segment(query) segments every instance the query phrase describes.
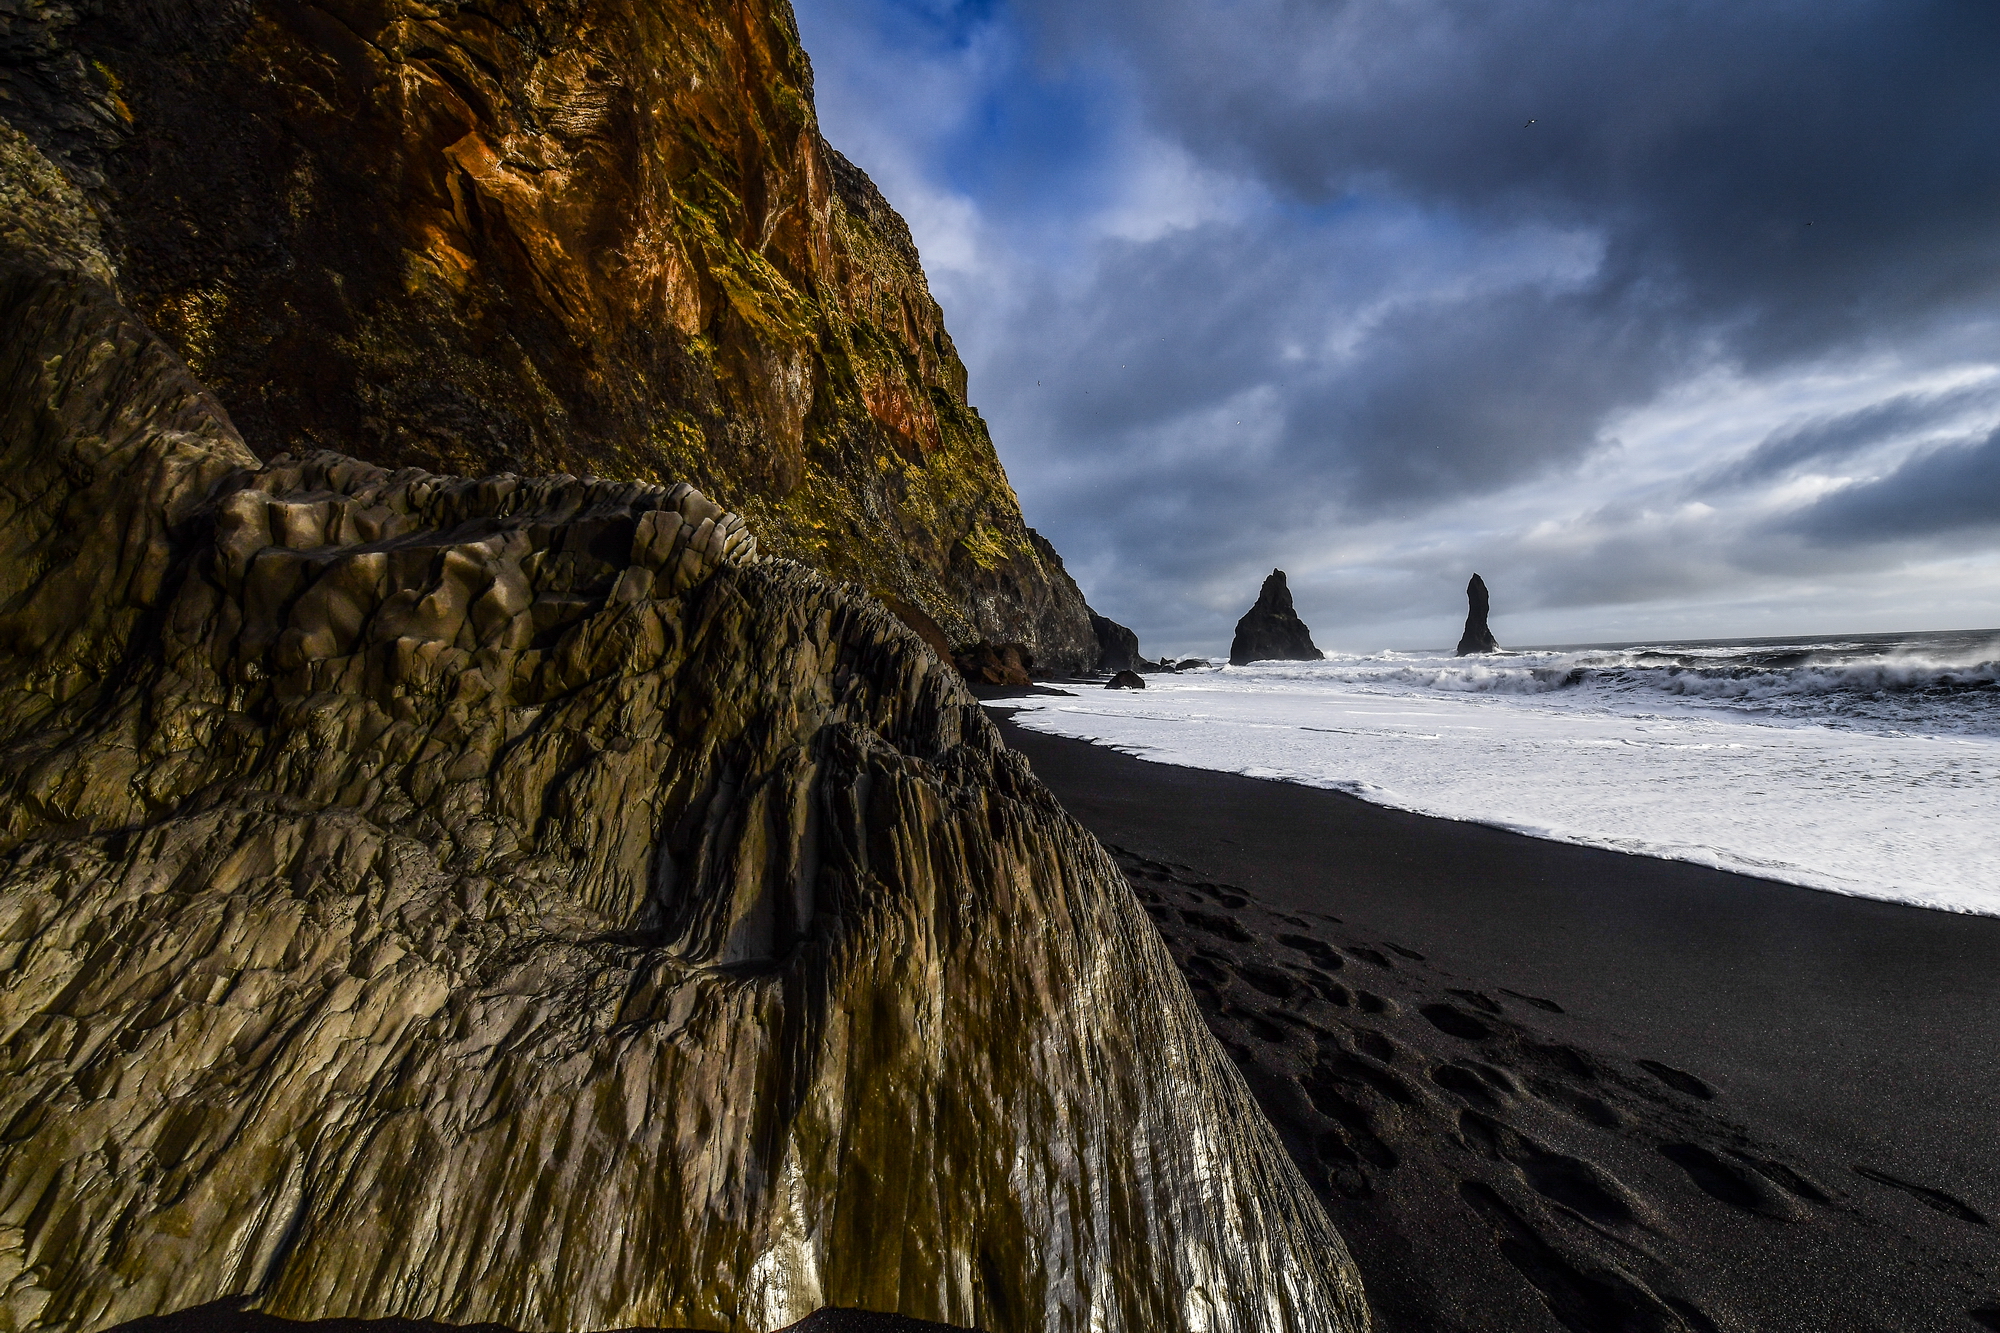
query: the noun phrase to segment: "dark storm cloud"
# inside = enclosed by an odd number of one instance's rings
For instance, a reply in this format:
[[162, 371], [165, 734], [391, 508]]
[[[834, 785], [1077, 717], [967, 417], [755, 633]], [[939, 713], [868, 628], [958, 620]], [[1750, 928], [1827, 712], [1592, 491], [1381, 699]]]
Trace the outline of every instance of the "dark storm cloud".
[[[912, 219], [1029, 521], [1054, 538], [1100, 611], [1185, 642], [1284, 563], [1307, 615], [1389, 616], [1413, 597], [1455, 605], [1467, 570], [1513, 560], [1508, 593], [1522, 607], [1736, 596], [1734, 569], [1778, 581], [1786, 570], [1884, 568], [1879, 557], [1836, 553], [1974, 506], [1935, 492], [1948, 481], [1979, 495], [1978, 448], [1932, 453], [1797, 514], [1778, 490], [1807, 471], [1879, 472], [1922, 441], [1990, 430], [2000, 403], [1993, 384], [1938, 391], [1993, 358], [1992, 316], [2000, 280], [2000, 5], [1871, 0], [1603, 4], [1600, 0], [1022, 0], [966, 6], [947, 0], [800, 0], [809, 44], [846, 39], [841, 15], [875, 15], [884, 30], [945, 15], [968, 59], [952, 66], [929, 45], [885, 40], [847, 92], [879, 143], [904, 145], [900, 170], [966, 207]], [[1724, 385], [1766, 422], [1763, 442], [1719, 417], [1618, 440], [1633, 415], [1703, 384]], [[897, 90], [952, 86], [959, 103], [926, 108]], [[1651, 476], [1645, 450], [1672, 448], [1676, 475]], [[937, 78], [905, 80], [913, 57]]]
[[1852, 486], [1827, 496], [1796, 517], [1790, 526], [1825, 545], [1932, 537], [1967, 529], [2000, 527], [2000, 430], [1979, 439], [1944, 447], [1920, 455], [1880, 479]]
[[1701, 491], [1761, 482], [1808, 466], [1832, 467], [1869, 448], [1947, 424], [1971, 408], [1991, 408], [2000, 401], [2000, 385], [1987, 381], [1943, 391], [1898, 394], [1861, 409], [1811, 418], [1773, 432], [1748, 455], [1700, 480], [1694, 490]]
[[1058, 41], [1099, 42], [1112, 31], [1157, 122], [1203, 157], [1306, 200], [1385, 191], [1494, 219], [1552, 219], [1605, 230], [1609, 243], [1601, 285], [1666, 300], [1682, 319], [1734, 320], [1733, 344], [1759, 356], [1795, 355], [1991, 295], [2000, 281], [1994, 224], [2000, 208], [1999, 6], [1963, 2], [1744, 3], [1734, 0], [1641, 4], [1538, 0], [1492, 5], [1426, 0], [1167, 0], [1089, 7], [1047, 0], [1040, 11]]
[[1598, 424], [1608, 410], [1651, 393], [1673, 358], [1670, 346], [1617, 311], [1589, 298], [1528, 288], [1400, 311], [1373, 329], [1361, 356], [1316, 383], [1298, 386], [1288, 410], [1287, 455], [1303, 467], [1318, 459], [1334, 473], [1348, 505], [1365, 506], [1411, 497], [1445, 498], [1497, 486], [1571, 458], [1594, 442]]
[[[1608, 409], [1651, 392], [1673, 358], [1654, 334], [1597, 301], [1531, 286], [1395, 309], [1372, 323], [1347, 355], [1295, 357], [1287, 349], [1321, 342], [1331, 319], [1324, 286], [1300, 283], [1294, 265], [1313, 250], [1303, 242], [1261, 248], [1286, 262], [1259, 264], [1237, 230], [1203, 228], [1119, 252], [1086, 291], [1037, 303], [1022, 317], [1045, 332], [1017, 343], [988, 373], [1013, 383], [1040, 382], [1008, 415], [1024, 427], [1010, 433], [1035, 456], [1033, 475], [1062, 481], [1047, 498], [1063, 521], [1101, 512], [1102, 491], [1072, 485], [1080, 473], [1116, 489], [1122, 528], [1094, 530], [1082, 542], [1113, 541], [1144, 551], [1150, 568], [1172, 568], [1269, 545], [1272, 530], [1314, 521], [1333, 508], [1352, 514], [1410, 507], [1483, 489], [1576, 457]], [[1192, 514], [1248, 520], [1220, 525], [1210, 541], [1192, 547], [1162, 521]]]

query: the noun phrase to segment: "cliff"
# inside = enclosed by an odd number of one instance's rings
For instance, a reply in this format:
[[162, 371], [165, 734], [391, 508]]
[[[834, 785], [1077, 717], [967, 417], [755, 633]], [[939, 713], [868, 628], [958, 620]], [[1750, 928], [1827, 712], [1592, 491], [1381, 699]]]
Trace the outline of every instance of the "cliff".
[[695, 484], [750, 522], [767, 550], [921, 607], [954, 640], [1024, 641], [1047, 669], [1089, 670], [1097, 653], [1082, 595], [1021, 518], [902, 219], [818, 133], [809, 64], [785, 0], [539, 0], [435, 5], [412, 0], [6, 1], [0, 41], [0, 113], [86, 190], [128, 304], [209, 385], [259, 457], [326, 447], [381, 465], [461, 473], [567, 473]]
[[880, 605], [794, 562], [762, 560], [743, 522], [690, 489], [561, 477], [455, 479], [314, 450], [258, 460], [215, 399], [103, 284], [107, 250], [68, 179], [18, 136], [0, 135], [0, 196], [10, 203], [0, 284], [0, 782], [0, 1328], [81, 1333], [234, 1295], [285, 1318], [400, 1316], [531, 1330], [642, 1327], [772, 1330], [828, 1304], [898, 1312], [1001, 1333], [1044, 1330], [1360, 1331], [1368, 1318], [1347, 1253], [1216, 1043], [1118, 869], [1005, 746], [955, 674]]

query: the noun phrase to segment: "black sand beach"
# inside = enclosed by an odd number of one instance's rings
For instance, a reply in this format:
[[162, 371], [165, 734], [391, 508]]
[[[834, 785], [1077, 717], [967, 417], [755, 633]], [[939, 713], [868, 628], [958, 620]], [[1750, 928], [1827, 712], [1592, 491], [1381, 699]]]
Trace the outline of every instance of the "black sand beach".
[[1210, 1018], [1355, 1252], [1382, 1328], [1390, 1333], [1501, 1333], [1506, 1330], [1795, 1330], [1800, 1333], [2000, 1328], [2000, 920], [1901, 907], [1386, 810], [1334, 792], [1163, 765], [1003, 723], [1009, 744], [1120, 859]]

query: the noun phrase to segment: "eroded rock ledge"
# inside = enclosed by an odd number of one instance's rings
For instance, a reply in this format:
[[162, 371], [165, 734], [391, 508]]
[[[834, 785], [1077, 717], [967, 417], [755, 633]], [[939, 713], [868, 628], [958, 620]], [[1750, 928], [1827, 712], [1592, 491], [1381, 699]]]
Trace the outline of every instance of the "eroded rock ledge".
[[1118, 870], [1010, 752], [954, 675], [878, 604], [792, 563], [760, 562], [743, 528], [689, 491], [568, 478], [453, 480], [317, 453], [260, 466], [182, 365], [89, 279], [12, 270], [0, 277], [0, 475], [0, 1326], [81, 1333], [235, 1294], [292, 1318], [404, 1316], [532, 1330], [668, 1326], [770, 1330], [829, 1304], [898, 1312], [991, 1330], [1351, 1330], [1367, 1316], [1345, 1251], [1214, 1041]]

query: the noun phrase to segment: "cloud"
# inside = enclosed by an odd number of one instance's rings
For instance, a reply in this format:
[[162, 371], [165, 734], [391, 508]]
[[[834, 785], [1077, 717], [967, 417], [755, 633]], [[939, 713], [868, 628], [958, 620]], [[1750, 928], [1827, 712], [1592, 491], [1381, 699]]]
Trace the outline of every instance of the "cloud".
[[1703, 490], [1751, 484], [1805, 468], [1836, 466], [1871, 448], [1955, 424], [1971, 410], [1984, 409], [1988, 416], [2000, 408], [2000, 377], [1983, 377], [1977, 381], [1944, 389], [1901, 393], [1857, 409], [1812, 417], [1771, 433], [1750, 454], [1701, 479]]
[[1805, 631], [1841, 602], [1826, 580], [1857, 589], [1907, 577], [1910, 627], [1993, 618], [1943, 574], [1938, 540], [1984, 559], [2000, 537], [1935, 485], [1982, 497], [1984, 433], [2000, 425], [1993, 311], [2000, 292], [1999, 8], [1886, 0], [1748, 6], [1705, 0], [1628, 7], [1564, 0], [1473, 7], [1454, 0], [983, 0], [800, 0], [828, 132], [907, 213], [1028, 519], [1054, 539], [1097, 608], [1174, 645], [1214, 648], [1273, 564], [1287, 567], [1305, 616], [1387, 636], [1456, 622], [1466, 572], [1480, 568], [1503, 601], [1567, 635], [1590, 618], [1626, 626], [1671, 603], [1684, 626], [1738, 614], [1749, 586], [1775, 608], [1796, 593]]
[[1617, 7], [1577, 0], [1474, 6], [1443, 0], [1165, 0], [1088, 6], [1037, 0], [1028, 8], [1064, 48], [1115, 50], [1154, 121], [1205, 159], [1251, 175], [1301, 201], [1380, 193], [1503, 224], [1523, 217], [1602, 229], [1609, 240], [1604, 289], [1637, 289], [1678, 308], [1681, 318], [1734, 318], [1733, 342], [1761, 356], [1787, 356], [1882, 330], [1885, 323], [1988, 300], [2000, 279], [1991, 258], [2000, 140], [1987, 131], [2000, 113], [2000, 87], [1989, 75], [2000, 44], [2000, 10], [1948, 1], [1745, 5], [1718, 0]]
[[2000, 532], [2000, 429], [1980, 438], [1959, 442], [1919, 454], [1884, 476], [1838, 490], [1800, 512], [1789, 525], [1820, 543], [1845, 546], [1857, 543], [1938, 536], [1975, 528]]

